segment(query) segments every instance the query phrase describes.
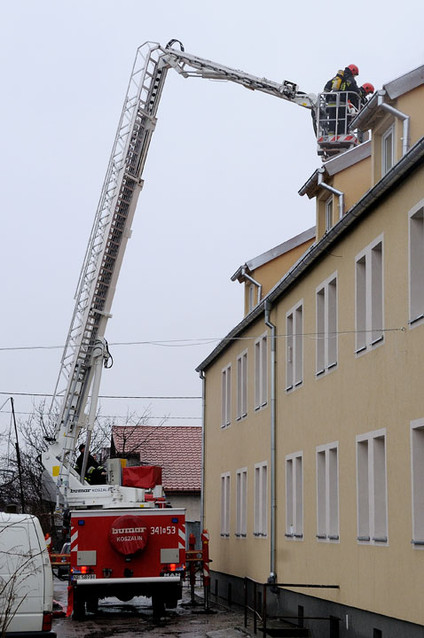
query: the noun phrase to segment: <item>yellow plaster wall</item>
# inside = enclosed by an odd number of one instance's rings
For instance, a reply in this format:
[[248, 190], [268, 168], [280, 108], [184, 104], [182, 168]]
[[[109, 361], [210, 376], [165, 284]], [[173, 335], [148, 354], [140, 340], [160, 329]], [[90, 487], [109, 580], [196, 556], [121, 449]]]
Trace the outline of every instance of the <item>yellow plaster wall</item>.
[[[379, 207], [325, 256], [272, 311], [271, 319], [277, 324], [277, 528], [277, 574], [280, 580], [340, 585], [340, 590], [301, 590], [312, 595], [418, 623], [424, 623], [424, 552], [412, 547], [410, 444], [410, 421], [424, 417], [422, 381], [424, 325], [408, 328], [408, 212], [423, 196], [424, 171], [420, 170], [401, 185], [394, 196], [385, 200]], [[269, 459], [270, 409], [253, 412], [253, 344], [252, 340], [233, 343], [207, 371], [206, 442], [206, 478], [205, 489], [206, 523], [211, 533], [211, 551], [215, 570], [265, 581], [269, 572], [269, 539], [253, 538], [253, 468], [255, 463]], [[356, 436], [386, 427], [388, 514], [388, 544], [383, 546], [362, 545], [357, 542], [356, 483]], [[355, 355], [355, 256], [381, 234], [384, 244], [384, 313], [386, 330], [383, 344], [359, 356]], [[337, 441], [339, 446], [339, 489], [340, 543], [319, 542], [316, 538], [316, 446]], [[315, 378], [316, 324], [315, 303], [316, 287], [336, 271], [338, 279], [338, 366], [326, 375]], [[230, 361], [233, 366], [233, 415], [235, 411], [235, 357], [247, 346], [249, 353], [249, 411], [246, 419], [221, 430], [220, 372]], [[231, 471], [232, 529], [235, 530], [235, 471], [246, 465], [248, 469], [248, 535], [247, 539], [220, 539], [220, 474]], [[303, 450], [303, 468], [304, 540], [297, 541], [285, 539], [285, 455]], [[291, 393], [285, 393], [285, 319], [287, 311], [302, 298], [303, 302], [304, 332], [304, 383]], [[243, 336], [256, 337], [264, 332], [266, 326], [260, 321]]]

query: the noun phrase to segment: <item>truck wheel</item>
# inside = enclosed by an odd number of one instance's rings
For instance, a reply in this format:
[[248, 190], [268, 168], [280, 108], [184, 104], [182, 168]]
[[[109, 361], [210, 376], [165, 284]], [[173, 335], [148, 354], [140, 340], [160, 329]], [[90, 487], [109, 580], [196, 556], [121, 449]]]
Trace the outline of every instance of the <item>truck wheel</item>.
[[92, 613], [94, 614], [98, 612], [98, 597], [96, 596], [91, 596], [91, 597], [87, 599], [86, 606], [87, 612]]
[[170, 598], [166, 600], [166, 608], [171, 609], [173, 609], [177, 607], [178, 603], [178, 598], [176, 597], [174, 598]]
[[74, 594], [73, 609], [73, 613], [72, 617], [74, 621], [79, 621], [84, 620], [85, 616], [85, 601], [81, 594], [77, 591], [75, 591]]
[[161, 618], [165, 615], [165, 603], [163, 598], [160, 594], [156, 594], [152, 596], [153, 618], [154, 622], [159, 622]]

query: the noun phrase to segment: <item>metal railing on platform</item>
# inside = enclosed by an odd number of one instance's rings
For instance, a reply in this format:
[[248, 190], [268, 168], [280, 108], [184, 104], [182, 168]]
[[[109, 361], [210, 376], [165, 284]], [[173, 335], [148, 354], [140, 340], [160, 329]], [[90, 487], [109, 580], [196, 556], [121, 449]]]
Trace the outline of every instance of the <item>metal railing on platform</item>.
[[304, 611], [302, 606], [298, 606], [298, 615], [282, 614], [274, 615], [268, 614], [267, 593], [270, 588], [273, 591], [290, 588], [339, 589], [339, 585], [308, 584], [302, 583], [273, 583], [271, 582], [261, 583], [245, 576], [244, 581], [244, 626], [247, 627], [248, 619], [248, 613], [251, 612], [253, 616], [253, 631], [256, 636], [258, 628], [258, 622], [261, 623], [261, 630], [264, 637], [267, 635], [267, 631], [271, 629], [269, 626], [269, 621], [273, 621], [286, 622], [296, 628], [304, 628], [304, 620], [313, 621], [327, 621], [329, 624], [329, 638], [339, 638], [339, 626], [340, 618], [333, 616], [305, 616]]

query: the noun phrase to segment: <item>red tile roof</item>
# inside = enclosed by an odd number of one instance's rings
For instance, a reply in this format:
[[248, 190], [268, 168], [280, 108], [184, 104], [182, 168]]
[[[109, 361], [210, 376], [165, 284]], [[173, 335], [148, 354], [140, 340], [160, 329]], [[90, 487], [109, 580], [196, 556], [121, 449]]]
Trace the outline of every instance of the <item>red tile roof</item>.
[[140, 454], [140, 463], [162, 466], [162, 478], [165, 491], [201, 491], [201, 454], [202, 428], [194, 426], [143, 426], [112, 426], [112, 440], [117, 454], [126, 454], [134, 452]]

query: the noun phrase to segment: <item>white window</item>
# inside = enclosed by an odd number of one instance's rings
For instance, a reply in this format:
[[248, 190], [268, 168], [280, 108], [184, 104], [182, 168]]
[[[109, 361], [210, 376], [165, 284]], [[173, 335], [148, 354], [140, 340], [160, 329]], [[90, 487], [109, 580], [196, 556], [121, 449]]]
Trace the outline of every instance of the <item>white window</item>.
[[410, 302], [409, 319], [411, 325], [424, 318], [424, 199], [419, 204], [412, 209], [409, 214], [409, 298]]
[[413, 527], [412, 534], [412, 543], [414, 547], [420, 548], [424, 548], [424, 418], [411, 422], [411, 449], [412, 471], [412, 523]]
[[303, 380], [303, 305], [300, 303], [289, 311], [286, 316], [286, 342], [287, 346], [286, 363], [286, 390], [288, 391], [302, 384]]
[[328, 231], [333, 225], [333, 197], [331, 196], [330, 198], [326, 200], [325, 205], [325, 231]]
[[317, 538], [320, 540], [337, 541], [339, 538], [339, 493], [338, 470], [338, 443], [331, 443], [333, 444], [324, 445], [317, 448]]
[[384, 176], [392, 167], [394, 163], [394, 124], [382, 135], [381, 141], [382, 145], [382, 150], [381, 154], [382, 158], [382, 176]]
[[358, 541], [378, 544], [387, 543], [387, 497], [386, 474], [386, 434], [384, 429], [356, 437], [357, 447], [357, 493]]
[[303, 456], [302, 451], [294, 454], [286, 456], [285, 460], [286, 470], [286, 528], [285, 537], [295, 539], [303, 539]]
[[319, 375], [331, 369], [337, 365], [337, 277], [333, 275], [317, 289], [316, 297], [317, 319], [316, 366], [316, 374]]
[[245, 418], [247, 414], [247, 376], [248, 372], [247, 367], [247, 351], [244, 351], [237, 359], [237, 419]]
[[256, 292], [254, 284], [250, 284], [248, 290], [248, 303], [249, 311], [250, 311], [254, 308], [255, 304], [255, 292]]
[[267, 336], [265, 333], [256, 341], [254, 346], [255, 354], [255, 411], [267, 405], [268, 383], [268, 343]]
[[247, 468], [243, 468], [236, 471], [236, 537], [246, 537], [247, 531]]
[[225, 473], [221, 475], [221, 536], [228, 537], [230, 533], [230, 473]]
[[221, 409], [222, 414], [221, 421], [221, 427], [225, 427], [230, 425], [231, 419], [231, 365], [229, 365], [222, 370], [221, 377], [221, 394], [222, 398]]
[[373, 348], [384, 340], [383, 323], [383, 242], [380, 237], [356, 257], [356, 349], [357, 353]]
[[254, 487], [254, 535], [263, 537], [267, 536], [267, 523], [268, 495], [267, 474], [267, 463], [255, 464]]

